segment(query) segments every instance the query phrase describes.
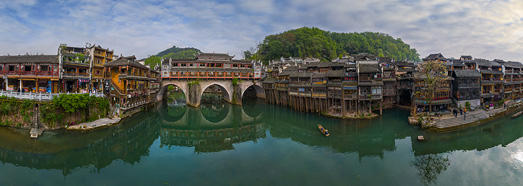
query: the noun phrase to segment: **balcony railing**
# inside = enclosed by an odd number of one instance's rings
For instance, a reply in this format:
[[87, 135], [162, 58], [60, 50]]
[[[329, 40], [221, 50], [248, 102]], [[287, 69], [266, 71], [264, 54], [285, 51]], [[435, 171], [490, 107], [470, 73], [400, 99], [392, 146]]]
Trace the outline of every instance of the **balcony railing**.
[[64, 72], [64, 75], [69, 76], [75, 76], [78, 74], [75, 72]]
[[9, 71], [2, 73], [1, 71], [0, 74], [11, 75], [28, 76], [58, 76], [58, 72], [50, 71], [20, 71], [22, 72], [16, 71]]
[[358, 98], [358, 95], [356, 94], [345, 94], [344, 97], [344, 99], [354, 100]]
[[48, 71], [39, 71], [37, 75], [46, 76], [58, 76], [58, 72]]
[[[9, 91], [2, 91], [4, 90], [0, 91], [0, 96], [4, 96], [20, 99], [27, 99], [32, 100], [47, 101], [51, 100], [55, 97], [53, 96], [58, 96], [61, 94], [71, 94], [69, 93], [39, 93], [25, 92], [25, 93]], [[90, 96], [102, 97], [106, 96], [102, 93], [89, 93]]]
[[22, 71], [21, 70], [20, 75], [34, 75], [32, 76], [36, 75], [36, 71]]
[[369, 100], [382, 99], [382, 95], [380, 94], [362, 94], [364, 95], [359, 95], [359, 99], [364, 100]]
[[384, 89], [383, 92], [384, 95], [387, 96], [391, 96], [396, 95], [396, 90], [394, 89]]

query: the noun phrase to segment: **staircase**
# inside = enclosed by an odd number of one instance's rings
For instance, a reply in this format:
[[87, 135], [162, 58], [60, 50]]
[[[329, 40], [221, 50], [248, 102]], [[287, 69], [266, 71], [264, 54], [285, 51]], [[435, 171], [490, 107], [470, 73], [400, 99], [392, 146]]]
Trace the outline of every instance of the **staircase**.
[[119, 75], [115, 73], [112, 73], [111, 78], [111, 86], [114, 87], [114, 88], [119, 95], [123, 95], [122, 91], [124, 88], [124, 86], [122, 84], [118, 83], [119, 79]]
[[111, 82], [112, 87], [114, 87], [114, 88], [119, 95], [123, 95], [122, 90], [119, 86], [112, 81]]
[[452, 116], [452, 118], [444, 119], [438, 121], [435, 125], [436, 128], [440, 128], [441, 129], [445, 128], [449, 128], [467, 124], [486, 119], [490, 116], [488, 112], [482, 109], [479, 110], [470, 112], [466, 114], [466, 118], [464, 115], [460, 115], [459, 112], [457, 117]]
[[43, 128], [41, 127], [40, 126], [40, 122], [39, 122], [41, 117], [40, 113], [38, 109], [38, 105], [37, 104], [34, 108], [33, 113], [33, 123], [34, 123], [32, 127], [31, 128], [30, 133], [30, 137], [34, 139], [38, 138], [43, 132]]

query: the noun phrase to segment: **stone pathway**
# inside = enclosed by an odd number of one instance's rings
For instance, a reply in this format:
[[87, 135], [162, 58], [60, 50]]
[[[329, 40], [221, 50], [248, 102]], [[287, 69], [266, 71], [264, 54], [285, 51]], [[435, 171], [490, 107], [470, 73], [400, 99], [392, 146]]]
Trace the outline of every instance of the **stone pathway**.
[[117, 123], [122, 119], [120, 118], [113, 118], [115, 119], [107, 118], [101, 118], [101, 119], [91, 122], [82, 123], [77, 125], [67, 127], [67, 130], [91, 130], [97, 128], [111, 125]]
[[439, 129], [449, 128], [458, 126], [468, 124], [489, 118], [491, 116], [497, 113], [504, 111], [504, 109], [500, 108], [487, 111], [481, 109], [474, 111], [467, 112], [466, 117], [465, 119], [464, 115], [459, 115], [459, 112], [457, 117], [454, 117], [454, 115], [450, 115], [444, 116], [438, 119], [435, 124], [434, 126]]

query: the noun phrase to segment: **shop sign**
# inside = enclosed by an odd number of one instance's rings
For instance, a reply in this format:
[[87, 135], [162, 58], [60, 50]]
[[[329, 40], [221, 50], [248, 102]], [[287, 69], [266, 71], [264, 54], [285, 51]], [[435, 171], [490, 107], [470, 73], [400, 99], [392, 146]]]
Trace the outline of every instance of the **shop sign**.
[[84, 83], [89, 83], [89, 79], [79, 79], [79, 82]]
[[110, 92], [111, 88], [109, 80], [105, 80], [105, 84], [104, 82], [106, 94], [108, 94]]

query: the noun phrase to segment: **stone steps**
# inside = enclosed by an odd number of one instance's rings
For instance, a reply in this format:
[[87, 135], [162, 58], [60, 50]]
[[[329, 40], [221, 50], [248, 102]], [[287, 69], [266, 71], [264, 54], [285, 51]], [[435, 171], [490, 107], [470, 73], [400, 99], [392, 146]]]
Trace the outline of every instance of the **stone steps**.
[[465, 120], [463, 115], [458, 115], [458, 117], [455, 117], [438, 121], [435, 125], [436, 128], [448, 128], [471, 123], [485, 119], [489, 117], [489, 115], [486, 111], [482, 110], [477, 110], [479, 111], [474, 111], [466, 115], [466, 120]]

